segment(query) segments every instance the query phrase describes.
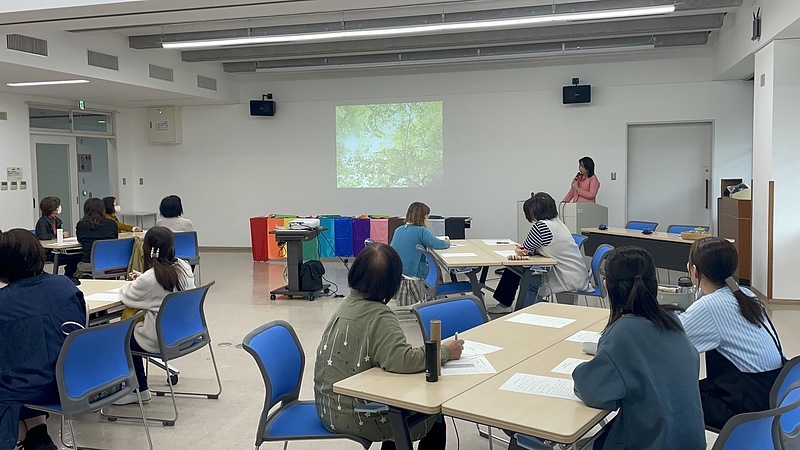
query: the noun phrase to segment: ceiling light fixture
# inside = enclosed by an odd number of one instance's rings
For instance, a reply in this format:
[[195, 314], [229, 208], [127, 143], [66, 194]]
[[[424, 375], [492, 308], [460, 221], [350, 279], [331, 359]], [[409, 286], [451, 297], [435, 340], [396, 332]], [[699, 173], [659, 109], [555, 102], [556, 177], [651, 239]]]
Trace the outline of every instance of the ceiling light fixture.
[[89, 80], [79, 79], [73, 80], [61, 80], [47, 81], [25, 82], [12, 82], [6, 83], [7, 86], [14, 87], [46, 86], [55, 85], [80, 84], [85, 83], [89, 83]]
[[504, 19], [431, 24], [416, 26], [351, 30], [268, 36], [253, 36], [238, 38], [189, 41], [177, 42], [162, 42], [162, 47], [168, 49], [192, 49], [262, 44], [290, 43], [314, 41], [386, 37], [443, 32], [463, 31], [508, 28], [582, 21], [618, 19], [656, 15], [670, 14], [676, 10], [674, 5], [610, 10], [590, 12], [555, 14]]

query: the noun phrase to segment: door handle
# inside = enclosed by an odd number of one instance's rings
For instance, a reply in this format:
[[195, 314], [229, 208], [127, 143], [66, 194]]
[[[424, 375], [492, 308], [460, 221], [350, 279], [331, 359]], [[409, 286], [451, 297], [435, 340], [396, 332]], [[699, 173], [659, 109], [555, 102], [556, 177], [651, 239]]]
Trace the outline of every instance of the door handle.
[[705, 179], [705, 209], [709, 209], [709, 180], [707, 179]]

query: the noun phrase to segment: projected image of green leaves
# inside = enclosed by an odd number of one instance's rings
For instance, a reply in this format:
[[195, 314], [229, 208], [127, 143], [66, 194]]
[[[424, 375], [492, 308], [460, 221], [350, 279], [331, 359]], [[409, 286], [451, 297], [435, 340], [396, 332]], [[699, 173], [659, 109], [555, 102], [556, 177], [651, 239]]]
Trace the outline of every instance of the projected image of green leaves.
[[443, 169], [442, 102], [420, 102], [383, 104], [336, 106], [337, 184], [338, 188], [368, 188], [421, 187], [428, 186], [442, 178]]

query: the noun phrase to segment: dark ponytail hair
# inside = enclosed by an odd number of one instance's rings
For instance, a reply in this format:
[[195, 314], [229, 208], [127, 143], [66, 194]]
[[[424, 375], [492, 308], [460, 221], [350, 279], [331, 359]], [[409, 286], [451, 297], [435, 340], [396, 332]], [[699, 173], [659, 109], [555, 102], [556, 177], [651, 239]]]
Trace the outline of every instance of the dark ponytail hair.
[[704, 278], [717, 287], [721, 287], [728, 284], [731, 288], [739, 306], [740, 313], [747, 321], [760, 327], [765, 316], [763, 307], [757, 298], [749, 296], [739, 289], [738, 285], [732, 277], [738, 267], [738, 252], [732, 243], [725, 239], [717, 237], [709, 237], [695, 241], [690, 248], [689, 257], [689, 264], [696, 267], [700, 279]]
[[649, 320], [659, 329], [669, 331], [677, 331], [681, 329], [675, 318], [666, 311], [657, 301], [657, 284], [655, 267], [651, 255], [645, 250], [639, 247], [619, 247], [610, 252], [605, 264], [606, 272], [606, 281], [610, 303], [610, 317], [606, 329], [625, 314], [635, 314]]
[[149, 229], [145, 235], [143, 243], [144, 265], [145, 270], [153, 268], [157, 282], [166, 290], [172, 292], [177, 291], [181, 291], [186, 287], [181, 283], [180, 271], [184, 271], [182, 267], [176, 264], [174, 236], [173, 232], [167, 228], [157, 226]]

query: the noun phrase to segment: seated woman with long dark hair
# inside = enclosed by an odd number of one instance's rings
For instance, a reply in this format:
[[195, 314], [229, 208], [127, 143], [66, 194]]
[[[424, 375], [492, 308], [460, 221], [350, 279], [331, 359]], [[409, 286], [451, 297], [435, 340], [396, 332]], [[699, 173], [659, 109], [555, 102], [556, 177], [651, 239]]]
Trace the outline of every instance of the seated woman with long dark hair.
[[643, 249], [636, 247], [621, 247], [610, 252], [606, 265], [606, 283], [610, 304], [610, 319], [599, 341], [596, 353], [593, 359], [576, 367], [573, 373], [575, 393], [589, 406], [601, 409], [618, 410], [618, 414], [595, 441], [594, 449], [661, 450], [698, 450], [706, 448], [701, 402], [697, 382], [699, 375], [699, 356], [676, 317], [658, 305], [656, 273], [652, 257]]
[[704, 295], [679, 316], [690, 340], [700, 353], [705, 353], [706, 371], [707, 377], [699, 382], [706, 426], [721, 429], [729, 418], [737, 414], [769, 409], [769, 393], [785, 361], [779, 337], [763, 306], [751, 291], [740, 287], [733, 277], [738, 264], [738, 254], [733, 244], [723, 238], [709, 237], [694, 242], [689, 253], [688, 271], [692, 280], [700, 289]]

